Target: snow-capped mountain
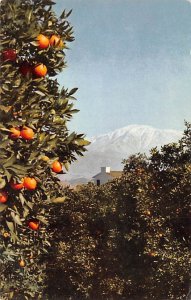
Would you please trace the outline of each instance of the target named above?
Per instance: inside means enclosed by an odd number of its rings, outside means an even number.
[[[112,170],[122,170],[123,166],[121,163],[123,159],[127,159],[131,155],[139,152],[148,154],[150,149],[156,146],[159,147],[168,143],[173,142],[177,142],[181,138],[183,133],[179,131],[171,130],[163,130],[154,128],[149,126],[141,125],[131,125],[126,127],[118,129],[112,132],[94,137],[90,139],[92,145],[88,146],[88,150],[82,158],[79,158],[77,162],[74,162],[68,174],[62,175],[62,180],[75,181],[75,183],[78,181],[77,178],[81,179],[91,179],[95,174],[99,173],[101,166],[110,166]]]

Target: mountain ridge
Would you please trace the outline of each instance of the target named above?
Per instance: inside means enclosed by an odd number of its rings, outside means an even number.
[[[77,182],[78,178],[82,179],[82,178],[86,181],[90,180],[94,175],[100,171],[100,167],[105,166],[110,166],[112,170],[123,170],[123,167],[121,163],[123,159],[127,159],[130,155],[138,153],[144,153],[148,154],[152,147],[160,147],[166,144],[173,142],[177,142],[182,136],[183,132],[177,130],[167,129],[158,129],[151,126],[145,125],[141,125],[133,124],[117,129],[106,134],[103,134],[90,138],[91,144],[87,148],[88,151],[84,154],[84,157],[78,159],[78,161],[73,163],[70,170],[67,174],[61,176],[61,181],[63,177],[63,179],[70,182],[74,181]]]

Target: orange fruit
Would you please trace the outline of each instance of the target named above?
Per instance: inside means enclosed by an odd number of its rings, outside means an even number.
[[[46,65],[45,65],[41,63],[37,65],[33,68],[33,72],[35,76],[36,75],[38,77],[42,77],[46,76],[47,72],[47,68]]]
[[[5,60],[11,61],[15,61],[17,56],[15,49],[5,49],[2,53],[2,57],[3,61],[7,61]]]
[[[54,161],[52,165],[52,171],[56,173],[60,173],[62,170],[62,164],[58,161]]]
[[[34,132],[31,128],[27,127],[23,127],[23,128],[20,133],[22,138],[26,140],[32,140],[34,137]]]
[[[44,49],[48,48],[49,44],[49,38],[48,38],[44,35],[43,34],[39,34],[37,37],[38,45],[40,49]]]
[[[25,177],[24,180],[23,185],[26,189],[31,190],[35,190],[37,185],[37,180],[36,182],[35,178]]]
[[[150,252],[149,255],[152,257],[154,257],[158,255],[154,252]]]
[[[145,210],[145,214],[149,216],[151,215],[151,213],[148,209],[146,212]]]
[[[25,263],[24,260],[21,260],[19,263],[20,268],[21,267],[25,267]]]
[[[27,76],[28,74],[32,73],[32,66],[27,62],[23,62],[20,67],[19,70],[23,76]]]
[[[4,238],[7,238],[11,235],[7,232],[4,232],[3,235]]]
[[[23,180],[19,183],[14,183],[14,181],[11,181],[10,184],[11,188],[15,190],[21,190],[23,187]]]
[[[64,44],[61,38],[59,37],[61,36],[56,35],[52,35],[49,41],[51,46],[53,47],[60,48],[64,46]]]
[[[14,128],[14,127],[10,129],[10,133],[11,132],[9,136],[11,139],[18,139],[20,136],[20,129],[18,127]]]
[[[4,191],[0,191],[0,203],[4,203],[7,202],[8,198],[8,196],[7,192]]]
[[[39,229],[39,222],[37,221],[30,221],[28,224],[29,228],[35,231]]]

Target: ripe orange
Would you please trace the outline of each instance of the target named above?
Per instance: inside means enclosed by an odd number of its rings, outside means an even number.
[[[23,62],[20,67],[19,70],[23,76],[25,76],[31,73],[32,73],[32,66],[27,62]]]
[[[52,35],[49,42],[51,43],[49,44],[53,47],[60,48],[64,46],[64,44],[60,37],[61,36],[56,35]]]
[[[23,127],[23,129],[21,131],[21,137],[26,140],[32,140],[34,137],[34,132],[31,128],[27,127]]]
[[[4,203],[7,202],[8,198],[8,196],[7,192],[4,191],[0,191],[0,203]]]
[[[19,183],[14,183],[14,181],[11,181],[10,184],[11,188],[15,190],[21,190],[23,187],[23,180]]]
[[[31,190],[35,190],[37,185],[37,180],[36,182],[35,178],[25,177],[24,180],[23,185],[26,189]]]
[[[28,224],[28,225],[31,229],[35,231],[39,229],[39,222],[37,221],[30,221]]]
[[[44,49],[48,48],[49,44],[49,40],[45,35],[41,34],[40,33],[37,37],[38,45],[40,49]]]
[[[19,263],[20,268],[21,267],[25,267],[25,263],[24,260],[21,260]]]
[[[33,68],[33,72],[35,76],[36,75],[38,77],[42,77],[46,76],[47,72],[47,68],[46,65],[45,65],[41,63],[37,65]]]
[[[2,57],[3,61],[9,60],[10,61],[15,61],[17,56],[15,49],[5,49],[2,53]]]
[[[4,232],[3,235],[4,238],[7,238],[11,235],[7,232]]]
[[[146,212],[145,210],[145,214],[149,216],[151,215],[151,213],[148,209]]]
[[[18,139],[20,136],[20,129],[18,127],[14,128],[14,127],[10,129],[10,133],[11,132],[9,136],[11,139]]]
[[[150,252],[149,255],[152,257],[154,257],[158,255],[154,252]]]
[[[52,171],[56,173],[60,173],[62,170],[62,164],[58,161],[54,161],[52,165]]]

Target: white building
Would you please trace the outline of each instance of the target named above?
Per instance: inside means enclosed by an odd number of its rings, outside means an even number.
[[[111,171],[110,167],[101,167],[101,172],[94,176],[93,175],[93,180],[95,184],[99,186],[100,185],[108,182],[109,181],[113,180],[113,179],[121,176],[122,175],[122,171]]]

